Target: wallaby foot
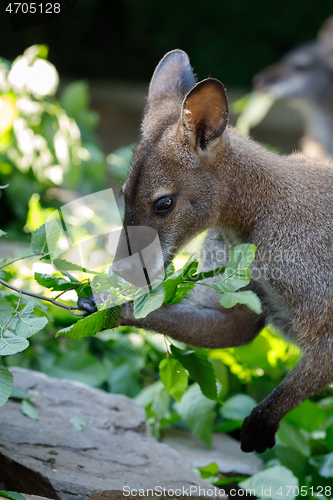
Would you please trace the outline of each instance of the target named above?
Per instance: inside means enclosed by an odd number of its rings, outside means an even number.
[[[245,452],[251,452],[255,451],[258,453],[263,453],[268,448],[272,448],[275,444],[275,434],[278,430],[279,424],[273,424],[262,412],[262,405],[259,405],[253,409],[251,413],[244,421],[241,432],[241,449]]]

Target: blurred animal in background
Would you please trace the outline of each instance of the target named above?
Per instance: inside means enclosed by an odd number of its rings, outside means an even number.
[[[316,40],[293,50],[285,55],[279,62],[265,69],[254,77],[253,82],[255,90],[270,93],[277,100],[287,99],[290,104],[298,109],[305,118],[305,134],[300,145],[303,152],[309,156],[323,158],[333,156],[333,16],[330,16],[321,27]]]

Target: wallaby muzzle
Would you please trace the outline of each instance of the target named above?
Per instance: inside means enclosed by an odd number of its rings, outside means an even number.
[[[164,276],[164,263],[158,235],[156,230],[152,228],[143,226],[123,226],[120,236],[116,253],[112,268],[113,272],[130,283],[139,288],[150,286],[154,287],[162,281]]]

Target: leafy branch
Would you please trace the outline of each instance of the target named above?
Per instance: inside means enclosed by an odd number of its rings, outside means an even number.
[[[26,295],[41,300],[49,302],[56,306],[61,307],[68,310],[70,313],[76,316],[84,316],[84,314],[77,314],[72,311],[75,310],[79,310],[79,308],[75,306],[69,306],[60,302],[59,302],[54,299],[46,297],[42,295],[27,291],[21,290],[10,284],[1,279],[0,280],[0,284],[20,294],[20,296],[22,295]]]

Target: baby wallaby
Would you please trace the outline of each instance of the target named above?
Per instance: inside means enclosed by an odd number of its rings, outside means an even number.
[[[301,148],[304,153],[310,156],[323,158],[333,156],[333,15],[325,21],[319,32],[316,40],[293,50],[285,55],[279,62],[257,74],[253,79],[254,89],[271,93],[278,100],[286,99],[298,108],[305,119],[305,135],[301,141]]]
[[[240,243],[251,243],[257,246],[253,277],[250,286],[262,300],[263,313],[259,316],[240,303],[229,309],[222,308],[215,290],[197,285],[188,299],[176,304],[165,305],[142,319],[134,319],[132,303],[128,302],[122,305],[120,324],[137,326],[165,334],[192,345],[211,348],[223,348],[243,345],[252,341],[265,324],[272,323],[303,349],[303,358],[275,390],[254,409],[242,426],[241,450],[262,452],[274,445],[279,422],[288,411],[302,403],[306,398],[333,381],[333,278],[332,263],[333,229],[333,168],[328,162],[310,159],[301,155],[281,156],[269,151],[227,126],[228,104],[224,87],[217,79],[209,78],[196,84],[188,57],[182,50],[174,50],[166,55],[157,66],[150,84],[148,102],[143,119],[140,142],[135,151],[129,175],[123,189],[125,197],[125,212],[124,227],[143,226],[155,229],[159,236],[165,266],[169,264],[179,249],[202,231],[208,230],[202,253],[202,270],[213,269],[226,264],[230,247]],[[133,270],[122,257],[121,243],[113,267],[116,273],[131,282]],[[156,275],[160,272],[161,263],[157,256],[151,267]]]

